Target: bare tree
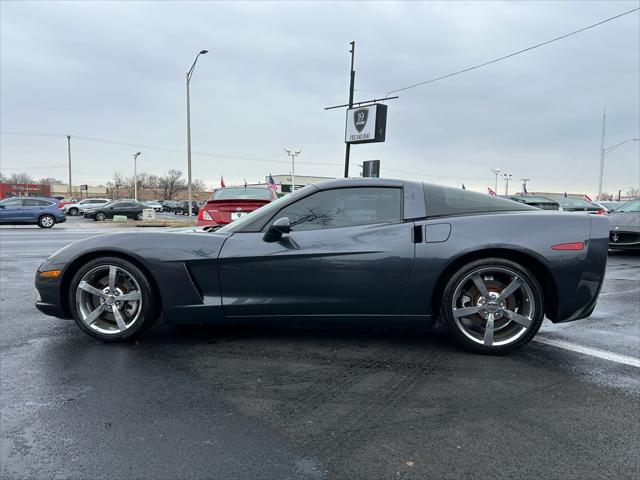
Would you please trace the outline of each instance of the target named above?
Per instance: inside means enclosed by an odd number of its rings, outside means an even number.
[[[625,191],[626,195],[632,198],[640,198],[640,188],[631,187]]]
[[[41,185],[47,185],[49,186],[53,184],[59,184],[64,182],[54,177],[44,177],[40,179],[39,178],[38,183]]]
[[[197,192],[202,192],[208,190],[204,181],[200,179],[196,179],[192,181],[192,191]]]
[[[186,185],[184,179],[182,179],[182,172],[178,170],[172,169],[165,175],[158,177],[158,189],[161,190],[162,198],[165,200],[172,200],[175,195],[180,191],[185,189]]]
[[[12,173],[9,177],[9,183],[18,184],[29,184],[34,183],[34,181],[32,177],[27,173],[22,172],[20,173]]]
[[[8,178],[4,173],[0,172],[0,183],[7,183],[9,179]]]

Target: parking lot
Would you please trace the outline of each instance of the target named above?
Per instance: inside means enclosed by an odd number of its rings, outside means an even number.
[[[124,228],[74,218],[49,230],[30,227],[0,228],[0,262],[1,338],[0,342],[1,474],[2,478],[199,478],[243,479],[414,478],[636,478],[640,467],[640,256],[610,254],[605,285],[594,314],[586,320],[554,326],[546,321],[536,340],[515,353],[500,357],[474,355],[461,350],[440,331],[323,327],[321,323],[305,329],[257,325],[246,327],[176,328],[158,324],[134,344],[107,345],[86,337],[73,323],[43,316],[34,307],[33,275],[42,260],[57,249],[79,239]]]

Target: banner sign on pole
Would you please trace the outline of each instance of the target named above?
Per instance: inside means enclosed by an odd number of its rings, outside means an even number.
[[[386,130],[387,106],[383,104],[374,104],[369,106],[347,109],[345,136],[345,142],[351,144],[380,142],[385,142]]]

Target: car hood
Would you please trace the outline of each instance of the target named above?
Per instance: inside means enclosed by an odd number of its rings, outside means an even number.
[[[620,213],[613,212],[608,215],[610,222],[610,229],[612,230],[636,232],[640,233],[640,213],[636,212],[618,212]]]

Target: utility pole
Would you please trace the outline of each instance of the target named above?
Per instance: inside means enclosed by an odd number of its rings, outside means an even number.
[[[512,176],[512,174],[503,173],[503,175],[505,182],[505,195],[508,195],[509,181]]]
[[[69,192],[69,202],[73,196],[72,191],[72,183],[71,162],[71,153],[70,140],[71,136],[67,134],[67,139],[68,161],[68,170]]]
[[[602,193],[603,181],[604,160],[605,152],[605,146],[604,148],[606,129],[606,105],[604,109],[602,121],[601,147],[600,150],[600,167],[599,174],[598,195],[595,200],[599,200]]]
[[[350,42],[351,47],[350,51],[351,57],[350,79],[349,96],[349,100],[348,109],[351,109],[353,106],[354,86],[355,78],[354,63],[355,45],[355,40]],[[344,177],[348,179],[349,173],[350,146],[350,143],[346,143],[345,158],[345,162]]]
[[[498,193],[498,176],[501,171],[502,170],[498,168],[494,168],[490,170],[494,173],[495,177],[495,184],[494,189],[496,196]]]
[[[295,160],[297,156],[301,154],[301,149],[297,149],[293,151],[289,149],[285,148],[285,153],[286,151],[287,155],[291,157],[292,163],[292,178],[291,192],[292,194],[295,190]]]

